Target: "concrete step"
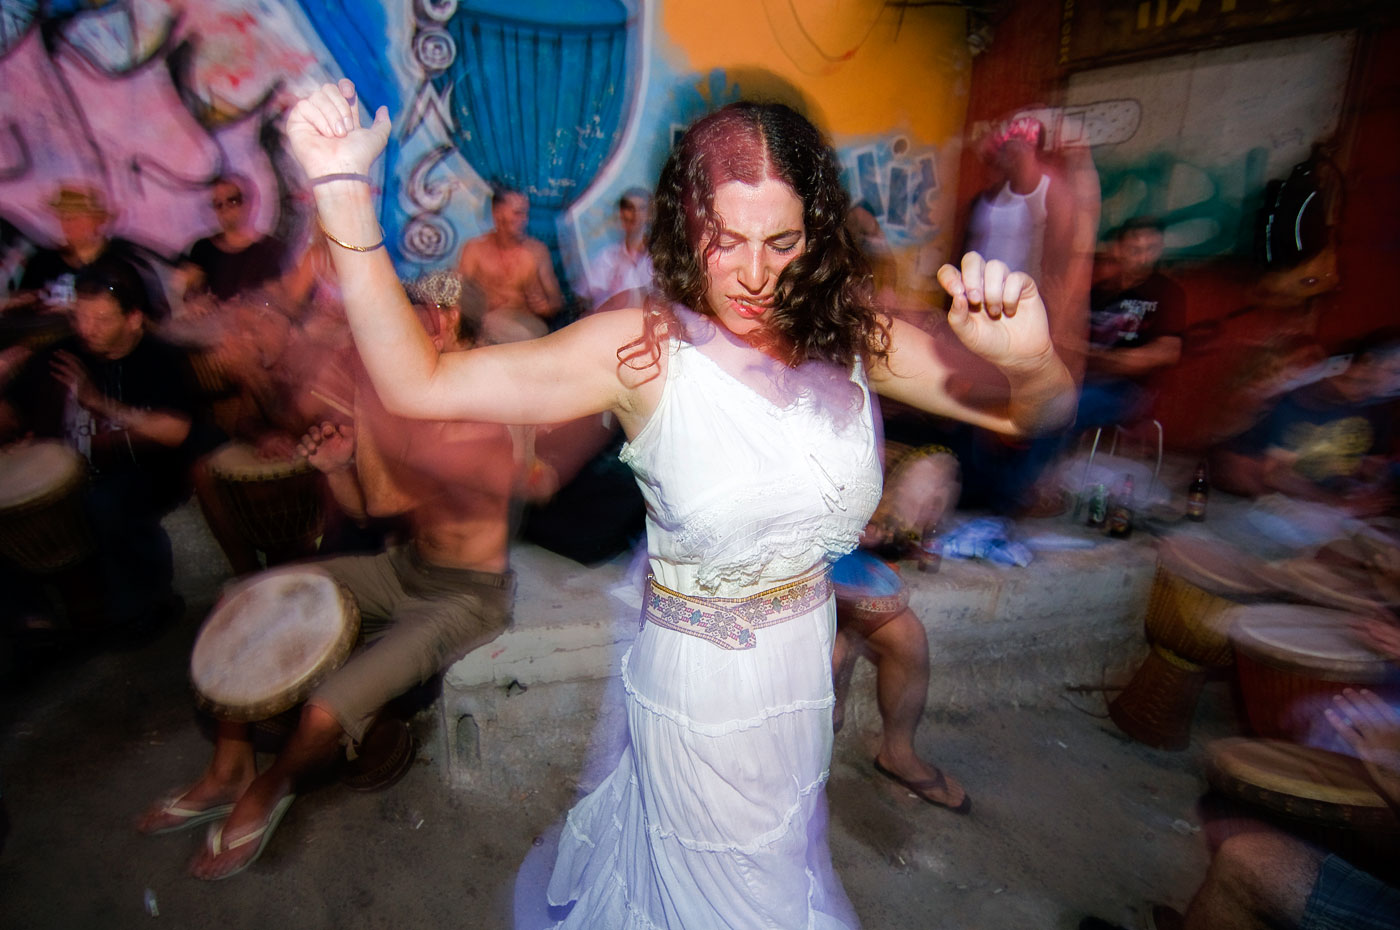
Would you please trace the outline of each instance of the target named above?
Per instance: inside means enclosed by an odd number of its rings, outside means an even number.
[[[525,543],[512,549],[512,562],[519,579],[513,629],[447,670],[440,706],[445,780],[458,786],[508,785],[528,770],[546,763],[582,774],[585,786],[620,748],[625,726],[618,675],[620,660],[638,630],[641,576],[621,559],[590,568]],[[906,562],[900,570],[910,590],[910,604],[928,630],[931,652],[929,706],[951,711],[989,706],[1050,706],[1061,702],[1067,685],[1092,685],[1125,680],[1145,652],[1141,623],[1155,564],[1155,546],[1144,533],[1129,540],[1112,540],[1054,521],[1053,531],[1094,544],[1090,549],[1040,552],[1026,568],[946,558],[937,573],[922,573]],[[847,726],[859,731],[879,731],[872,665],[858,664],[846,712]]]

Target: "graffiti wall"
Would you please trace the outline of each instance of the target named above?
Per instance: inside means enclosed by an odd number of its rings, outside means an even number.
[[[876,0],[465,0],[107,0],[0,1],[0,214],[37,242],[52,243],[58,232],[48,201],[59,182],[81,180],[101,188],[115,208],[115,231],[170,257],[215,228],[204,188],[217,173],[237,171],[255,182],[258,225],[297,243],[304,239],[307,204],[303,180],[282,152],[277,126],[291,100],[306,87],[346,75],[355,81],[367,106],[388,105],[395,129],[381,168],[385,230],[404,275],[452,264],[464,241],[490,228],[486,201],[493,181],[522,189],[532,197],[531,233],[548,242],[567,278],[580,283],[597,254],[617,235],[614,204],[623,189],[652,185],[675,132],[704,111],[743,96],[762,95],[798,104],[827,129],[840,152],[851,192],[876,217],[910,288],[923,286],[946,249],[953,207],[949,190],[967,93],[968,68],[962,12],[889,6]]]
[[[1134,215],[1152,214],[1167,221],[1168,251],[1179,258],[1248,253],[1253,243],[1253,224],[1267,181],[1286,177],[1293,165],[1307,158],[1314,143],[1329,140],[1339,125],[1354,41],[1350,34],[1333,34],[1229,48],[1079,73],[1070,78],[1065,112],[1119,112],[1115,122],[1084,120],[1100,175],[1103,203],[1100,227],[1106,232]],[[1135,109],[1135,120],[1122,116]]]

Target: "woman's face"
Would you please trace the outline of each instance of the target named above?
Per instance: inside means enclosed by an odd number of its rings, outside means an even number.
[[[701,244],[706,254],[708,281],[706,298],[712,312],[728,330],[741,336],[759,328],[771,309],[778,278],[783,269],[806,249],[803,203],[787,184],[769,177],[756,186],[737,181],[726,182],[716,189],[713,205],[721,229],[715,241]]]

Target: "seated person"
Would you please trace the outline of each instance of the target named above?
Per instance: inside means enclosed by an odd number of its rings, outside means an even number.
[[[211,236],[200,238],[190,246],[181,262],[181,270],[186,278],[186,294],[207,292],[219,301],[225,301],[241,293],[275,286],[283,274],[287,250],[284,244],[274,236],[260,234],[253,224],[254,212],[253,187],[247,179],[237,175],[223,175],[210,184],[210,204],[220,230]]]
[[[1293,836],[1262,825],[1260,829],[1233,834],[1218,846],[1204,881],[1182,915],[1164,905],[1153,908],[1152,919],[1157,930],[1400,930],[1400,889],[1393,874],[1383,878],[1360,869],[1338,855],[1328,853]],[[1400,813],[1400,714],[1370,690],[1346,690],[1324,716],[1362,762],[1378,794]],[[1368,634],[1373,645],[1393,660],[1400,660],[1400,631],[1391,623],[1371,620]],[[1081,921],[1079,930],[1123,930],[1094,916]]]
[[[645,188],[633,187],[624,192],[618,202],[618,219],[623,239],[605,248],[598,259],[594,274],[588,288],[593,310],[604,310],[619,307],[639,306],[652,285],[653,269],[646,243],[651,207],[651,195]]]
[[[1110,259],[1090,293],[1090,345],[1077,425],[1082,429],[1128,422],[1146,414],[1150,405],[1149,378],[1180,361],[1186,318],[1185,290],[1157,270],[1164,245],[1163,227],[1153,218],[1135,218],[1120,226],[1108,254]]]
[[[484,341],[491,343],[513,342],[542,336],[548,331],[547,321],[557,314],[564,302],[549,253],[544,243],[528,235],[529,199],[524,193],[508,188],[494,188],[491,199],[492,230],[465,243],[460,254],[457,270],[464,278],[477,282],[487,293],[488,313],[482,324]]]
[[[156,257],[154,253],[128,240],[109,235],[113,216],[100,189],[82,184],[63,184],[50,201],[62,238],[55,247],[37,249],[25,263],[14,302],[32,301],[46,307],[67,308],[74,304],[76,277],[88,268],[101,266],[135,276],[144,291],[143,315],[148,322],[161,323],[170,317],[170,309],[163,285],[155,269]]]
[[[1337,357],[1335,374],[1287,392],[1256,426],[1223,446],[1216,454],[1215,481],[1230,490],[1252,496],[1277,493],[1341,508],[1359,517],[1384,513],[1394,502],[1394,485],[1391,425],[1393,412],[1391,399],[1400,383],[1400,341],[1371,338],[1358,343],[1353,352]]]
[[[194,417],[192,379],[183,353],[147,331],[146,292],[138,276],[120,266],[96,266],[87,268],[76,279],[75,338],[27,360],[11,385],[9,397],[25,431],[40,437],[62,438],[91,463],[86,508],[97,542],[96,568],[102,587],[103,624],[132,631],[165,621],[176,603],[172,590],[173,564],[170,542],[160,524],[161,517],[184,497],[188,441]]]
[[[354,391],[345,352],[310,339],[283,311],[281,303],[268,291],[247,291],[227,301],[223,332],[209,359],[232,385],[232,396],[215,402],[218,424],[230,440],[251,446],[259,459],[268,462],[292,462],[300,436],[313,425],[330,418],[348,416]],[[205,458],[193,470],[194,487],[207,523],[237,575],[258,570],[262,564],[253,545],[236,529]],[[286,541],[264,555],[268,565],[306,557],[318,551],[314,535]]]
[[[515,473],[510,434],[506,426],[401,420],[387,413],[364,380],[356,396],[354,424],[325,424],[309,431],[300,445],[312,464],[326,473],[338,500],[350,510],[372,514],[408,513],[412,538],[378,555],[344,556],[313,564],[347,586],[360,606],[365,646],[312,693],[301,713],[300,722],[270,767],[259,774],[247,724],[220,721],[212,759],[201,778],[177,797],[158,802],[138,820],[138,829],[150,834],[171,832],[219,820],[191,864],[192,875],[207,880],[226,878],[249,867],[263,851],[304,777],[335,760],[343,740],[370,751],[379,740],[375,717],[386,702],[498,636],[508,627],[515,580],[508,568],[508,518]],[[445,350],[461,348],[459,321],[449,312],[435,336]]]

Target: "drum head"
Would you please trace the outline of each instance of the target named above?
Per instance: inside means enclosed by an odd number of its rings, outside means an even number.
[[[1275,580],[1277,589],[1298,600],[1344,610],[1370,611],[1380,606],[1384,599],[1374,587],[1363,571],[1349,572],[1338,566],[1330,566],[1310,558],[1299,558],[1285,561],[1269,567],[1269,572]]]
[[[1195,536],[1173,536],[1162,541],[1159,550],[1159,560],[1162,566],[1181,578],[1212,594],[1233,599],[1262,596],[1271,589],[1264,563],[1243,550],[1222,541]]]
[[[18,443],[0,449],[0,508],[14,507],[43,499],[53,492],[68,486],[83,475],[85,463],[79,454],[64,443],[51,440]]]
[[[191,658],[190,676],[202,706],[226,720],[247,721],[263,719],[295,705],[348,657],[358,635],[359,613],[348,593],[327,574],[309,570],[266,572],[225,595],[199,632]]]
[[[209,456],[209,470],[215,477],[233,481],[264,480],[310,471],[312,467],[304,459],[270,460],[260,458],[254,446],[245,443],[233,442],[222,446]]]
[[[1361,617],[1341,611],[1299,605],[1267,604],[1235,608],[1233,612],[1232,639],[1236,648],[1259,662],[1276,668],[1303,673],[1313,678],[1358,683],[1382,682],[1386,673],[1386,660],[1363,642],[1353,628]]]
[[[1290,798],[1389,814],[1389,805],[1372,786],[1360,761],[1352,757],[1284,741],[1242,738],[1214,740],[1207,748],[1209,774],[1213,785],[1226,793],[1239,795],[1241,787],[1253,788],[1251,801],[1272,795],[1278,800],[1281,809],[1292,810],[1281,806]]]

